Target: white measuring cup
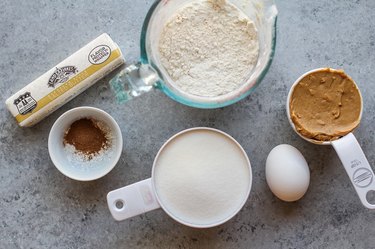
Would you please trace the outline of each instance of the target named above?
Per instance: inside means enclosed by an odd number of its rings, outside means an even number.
[[[300,137],[309,142],[320,145],[332,145],[339,157],[350,179],[352,184],[356,191],[360,200],[365,207],[371,209],[375,209],[375,204],[370,203],[367,198],[367,194],[375,190],[374,173],[365,155],[353,133],[351,132],[336,140],[332,141],[319,141],[305,137],[297,131],[290,114],[290,99],[296,85],[306,76],[315,72],[324,70],[327,68],[319,68],[310,71],[304,74],[297,79],[292,86],[287,97],[286,108],[288,119],[290,124],[294,130]],[[363,102],[362,96],[356,83],[353,81],[357,88],[361,99],[361,110],[359,120],[362,118]],[[329,69],[334,71],[336,69]]]
[[[198,127],[182,131],[171,137],[160,149],[155,158],[152,169],[152,174],[151,178],[117,189],[108,193],[107,198],[108,207],[114,219],[118,221],[124,220],[156,209],[161,208],[172,218],[180,223],[191,227],[200,228],[205,228],[217,226],[227,221],[237,214],[246,202],[250,193],[252,181],[251,165],[246,153],[238,142],[229,135],[221,131],[215,129],[203,127]],[[222,215],[212,218],[209,222],[203,221],[205,217],[200,220],[182,215],[189,207],[189,203],[183,198],[182,204],[186,210],[183,212],[181,206],[172,204],[163,194],[160,179],[164,179],[163,184],[171,178],[169,172],[175,170],[180,171],[181,167],[175,168],[176,164],[180,165],[180,161],[184,161],[189,167],[189,171],[172,179],[182,183],[189,191],[189,195],[194,195],[201,203],[215,203],[216,199],[212,202],[211,196],[217,194],[222,198],[219,203],[224,203]],[[230,143],[229,147],[219,145],[215,147],[215,153],[221,153],[221,159],[227,163],[226,174],[221,173],[217,174],[216,168],[217,160],[203,161],[204,164],[214,165],[213,170],[209,171],[209,175],[219,186],[213,190],[206,178],[207,172],[201,174],[201,164],[199,164],[189,156],[176,150],[177,139],[191,139],[191,135],[195,136],[194,141],[202,141],[208,139],[205,134],[209,133],[214,136],[221,136],[224,141]],[[171,165],[173,167],[167,170],[168,174],[160,178],[160,174],[163,174],[158,167],[162,167],[158,161],[166,157],[166,152],[178,155]],[[236,182],[242,182],[236,192],[228,191],[229,187],[219,179],[230,179],[230,183],[239,184]],[[233,149],[236,155],[241,157],[241,170],[235,171],[235,169],[239,169],[231,159]],[[194,185],[190,185],[190,180],[186,181],[185,180],[190,178],[198,179],[199,185],[203,181],[203,185],[211,190],[207,192],[203,189]],[[188,150],[194,150],[194,154],[200,160],[205,157],[201,156],[202,152],[199,148],[195,150],[192,147],[200,147],[197,143],[193,146],[184,147]],[[198,207],[205,211],[201,214],[210,216],[215,212],[203,205]],[[235,199],[230,196],[237,196],[232,206],[230,201]],[[225,198],[221,193],[227,191],[225,195],[231,198]],[[181,196],[181,191],[176,194]],[[181,209],[177,210],[177,206]],[[217,140],[210,140],[213,142]]]

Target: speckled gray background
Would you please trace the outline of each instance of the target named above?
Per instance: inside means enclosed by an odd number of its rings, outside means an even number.
[[[16,1],[2,0],[0,4],[0,94],[1,98],[0,117],[0,248],[252,248],[375,248],[375,213],[362,207],[332,147],[316,146],[303,141],[290,129],[284,110],[284,105],[288,90],[295,79],[308,70],[324,66],[344,68],[357,82],[362,91],[365,105],[362,123],[355,133],[371,164],[375,166],[375,52],[375,0],[278,1],[279,13],[277,50],[272,67],[257,91],[244,100],[229,107],[215,110],[202,110],[190,108],[174,102],[159,91],[154,91],[124,105],[114,104],[107,84],[108,78],[101,81],[33,128],[19,129],[3,103],[6,98],[103,32],[108,32],[120,45],[128,61],[133,62],[139,58],[139,39],[142,22],[152,2],[148,1]],[[122,222],[114,222],[107,208],[105,197],[109,191],[149,177],[153,159],[163,142],[178,131],[195,126],[208,126],[218,128],[234,136],[243,146],[252,161],[254,179],[251,195],[245,206],[237,216],[221,226],[204,230],[192,229],[176,223],[160,209]],[[48,133],[54,121],[65,111],[83,104],[102,108],[114,116],[122,129],[124,140],[123,154],[116,168],[102,179],[92,182],[79,182],[68,179],[56,170],[49,158],[47,146]],[[300,149],[308,161],[311,172],[311,184],[306,196],[296,203],[284,203],[273,196],[266,185],[264,167],[268,152],[279,143],[288,143]]]

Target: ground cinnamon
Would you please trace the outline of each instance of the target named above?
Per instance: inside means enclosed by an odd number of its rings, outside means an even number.
[[[72,123],[70,127],[67,131],[64,137],[64,145],[69,144],[74,146],[77,151],[82,153],[90,159],[96,154],[104,148],[108,146],[108,141],[106,132],[99,127],[97,122],[91,119],[87,118],[83,118]]]

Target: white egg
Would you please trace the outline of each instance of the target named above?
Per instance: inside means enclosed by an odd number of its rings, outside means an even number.
[[[310,173],[308,165],[305,159],[299,150],[290,145],[285,144],[281,144],[272,149],[267,158],[266,163],[266,177],[267,183],[271,190],[279,199],[289,202],[298,200],[304,196],[308,188],[310,180]]]

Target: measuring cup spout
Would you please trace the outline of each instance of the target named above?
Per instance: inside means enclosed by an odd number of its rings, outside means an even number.
[[[118,102],[123,103],[135,97],[137,97],[144,93],[148,92],[153,89],[153,88],[158,81],[159,77],[155,70],[151,66],[147,64],[137,63],[138,64],[133,64],[120,71],[115,77],[110,80],[110,84]]]

